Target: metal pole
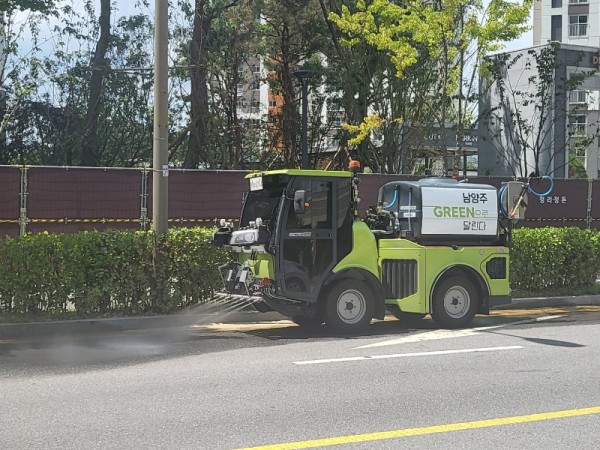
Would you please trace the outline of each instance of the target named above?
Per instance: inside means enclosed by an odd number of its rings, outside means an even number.
[[[20,184],[20,203],[19,226],[19,235],[24,236],[27,232],[27,225],[29,222],[27,215],[28,184],[28,167],[22,165],[21,169]]]
[[[140,218],[140,227],[142,231],[147,231],[147,226],[149,222],[148,215],[147,203],[148,191],[148,171],[145,167],[142,171],[141,183]]]
[[[301,77],[302,93],[302,169],[309,169],[308,146],[307,138],[308,118],[308,84],[307,79]]]
[[[154,124],[153,147],[153,228],[157,234],[166,232],[168,227],[168,102],[168,0],[155,0],[155,26],[154,63]]]

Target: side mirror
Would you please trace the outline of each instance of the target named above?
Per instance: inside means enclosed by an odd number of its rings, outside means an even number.
[[[294,210],[296,214],[301,214],[305,213],[305,204],[306,192],[303,190],[297,190],[294,194]]]

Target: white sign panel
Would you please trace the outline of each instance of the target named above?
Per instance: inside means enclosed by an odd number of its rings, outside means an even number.
[[[262,190],[263,188],[263,181],[262,177],[254,177],[249,179],[250,189],[250,191],[255,191]]]
[[[422,199],[422,217],[421,234],[428,235],[473,235],[492,236],[498,233],[498,201],[495,189],[463,189],[455,188],[423,187],[421,191]]]

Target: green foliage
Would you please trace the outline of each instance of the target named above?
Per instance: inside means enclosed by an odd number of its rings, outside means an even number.
[[[587,179],[588,177],[586,170],[583,164],[580,159],[575,157],[571,157],[569,161],[569,178]]]
[[[169,313],[206,300],[222,285],[217,268],[227,260],[228,254],[211,244],[212,229],[196,228],[192,229],[178,228],[158,237],[150,232],[110,231],[69,234],[38,234],[0,240],[0,312],[17,316],[41,314],[57,317],[73,312],[80,316],[125,315]],[[600,267],[600,232],[569,227],[561,228],[518,229],[514,231],[510,272],[512,288],[524,294],[569,289],[577,290],[594,287]]]
[[[0,82],[5,90],[5,108],[0,107],[0,131],[5,132],[7,137],[0,145],[0,164],[12,164],[134,166],[146,163],[151,160],[152,138],[152,73],[144,69],[152,66],[150,37],[152,32],[152,20],[142,15],[127,16],[112,22],[105,60],[98,68],[89,67],[95,56],[98,34],[98,18],[92,2],[87,2],[86,8],[73,8],[69,1],[58,0],[52,12],[40,12],[27,15],[22,24],[13,17],[8,17],[9,24],[4,35],[7,46],[5,50],[6,64]],[[25,34],[31,34],[31,49],[22,43]],[[92,75],[102,73],[101,83],[92,83]],[[48,33],[61,38],[48,40]]]
[[[35,11],[46,12],[54,7],[54,0],[0,0],[0,12],[12,12],[16,10],[19,11]]]
[[[600,270],[599,246],[600,240],[600,232],[589,230],[584,230],[572,227],[556,228],[549,227],[536,229],[519,229],[514,231],[513,238],[514,247],[511,251],[511,288],[524,292],[536,292],[555,289],[566,288],[576,289],[594,286],[597,274]]]
[[[84,232],[73,234],[46,234],[28,235],[22,238],[6,238],[0,242],[0,311],[17,315],[42,313],[52,316],[61,316],[72,310],[81,316],[122,314],[167,313],[206,300],[221,284],[217,267],[225,261],[227,254],[211,244],[212,229],[191,229],[173,229],[155,241],[154,233],[120,231]]]
[[[427,111],[424,116],[420,108],[411,108],[398,111],[399,115],[390,118],[394,121],[411,123],[425,129],[434,126],[442,128],[448,123],[455,123],[459,131],[468,128],[475,117],[478,94],[476,75],[483,64],[485,54],[502,48],[503,42],[515,39],[528,29],[526,24],[533,1],[519,2],[500,0],[466,2],[462,0],[441,0],[437,2],[424,2],[420,0],[409,0],[401,3],[389,0],[355,1],[353,7],[343,5],[339,13],[331,12],[328,17],[345,34],[340,43],[350,48],[365,44],[389,56],[396,77],[404,79],[407,84],[405,88]],[[351,143],[365,140],[372,131],[380,130],[382,124],[391,122],[389,117],[385,117],[386,121],[365,120],[357,129],[357,135]],[[415,68],[423,67],[424,61],[426,70],[434,76],[428,78]]]

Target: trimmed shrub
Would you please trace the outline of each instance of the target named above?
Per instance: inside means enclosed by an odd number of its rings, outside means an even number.
[[[0,241],[0,311],[18,314],[45,313],[58,316],[73,310],[81,316],[152,313],[166,313],[206,300],[222,285],[217,267],[226,261],[227,253],[211,244],[212,229],[197,228],[193,229],[173,229],[158,239],[150,232],[113,231],[85,232],[70,234],[52,234],[44,233],[16,238],[6,238]]]
[[[549,227],[534,229],[523,228],[513,231],[513,247],[511,251],[511,268],[510,272],[512,288],[527,292],[533,292],[559,288],[582,288],[594,286],[597,274],[600,270],[600,257],[598,252],[600,239],[597,231],[569,227],[559,228]]]
[[[168,313],[207,300],[222,285],[217,267],[228,260],[228,253],[212,245],[211,238],[214,229],[196,228],[176,228],[157,238],[152,232],[111,231],[52,234],[44,233],[0,240],[0,311],[19,315],[41,313],[53,316],[61,316],[68,312],[75,312],[80,316],[127,315],[154,313]],[[511,285],[521,293],[534,293],[560,288],[583,288],[594,286],[600,267],[600,232],[573,228],[552,228],[524,229],[514,230],[511,254]]]

